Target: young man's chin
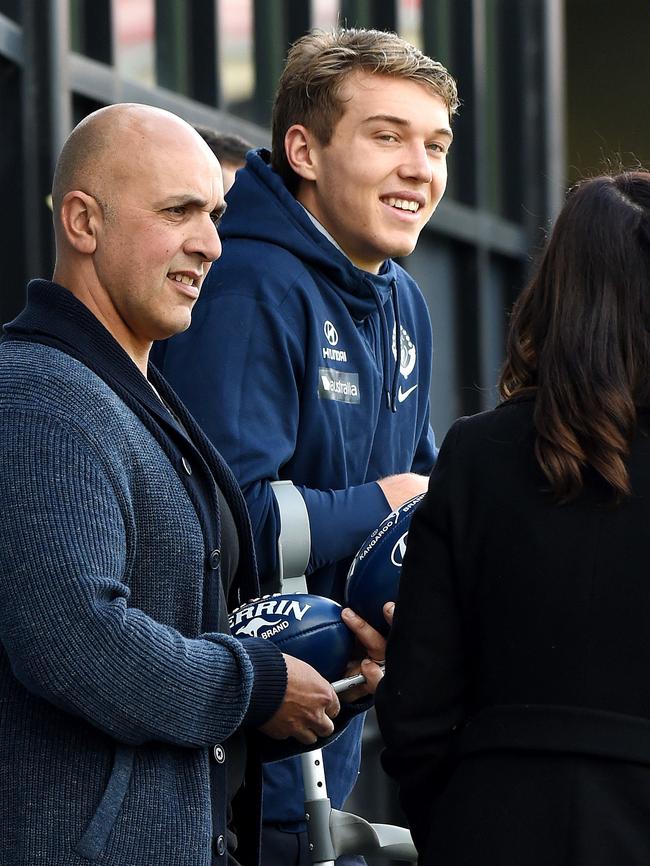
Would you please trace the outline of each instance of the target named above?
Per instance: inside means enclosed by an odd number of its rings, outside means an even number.
[[[395,233],[386,246],[386,258],[392,258],[405,257],[411,254],[415,249],[424,226],[419,226],[416,232],[412,230],[408,232]]]
[[[408,257],[413,252],[417,244],[417,239],[412,242],[405,242],[402,244],[394,246],[391,251],[386,257],[391,259]]]

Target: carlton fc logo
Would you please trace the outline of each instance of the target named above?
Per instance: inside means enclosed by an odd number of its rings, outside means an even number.
[[[338,342],[339,338],[338,333],[334,325],[330,320],[325,320],[323,327],[325,336],[328,342],[332,346],[336,346]]]
[[[406,381],[415,368],[416,362],[416,348],[408,333],[404,327],[400,325],[400,356],[399,360],[400,372]],[[416,391],[418,384],[416,383],[404,390],[400,384],[397,394],[397,398],[400,403],[404,402],[410,395]],[[392,354],[397,361],[396,334],[396,329],[394,325],[392,339]]]
[[[400,325],[400,339],[401,349],[399,362],[400,364],[400,373],[406,380],[414,370],[416,362],[416,348],[410,336],[404,327]],[[396,331],[394,325],[392,339],[392,352],[395,359],[397,359],[396,338]]]

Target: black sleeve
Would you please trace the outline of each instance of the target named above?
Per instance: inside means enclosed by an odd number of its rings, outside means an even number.
[[[430,823],[429,817],[434,799],[447,781],[454,731],[464,716],[463,699],[466,683],[459,608],[456,599],[455,576],[450,510],[455,462],[454,452],[460,426],[458,421],[446,437],[430,480],[429,489],[412,519],[393,623],[387,649],[386,674],[379,687],[376,697],[377,717],[386,748],[382,756],[383,769],[399,783],[400,801],[407,817],[418,850],[423,851]]]

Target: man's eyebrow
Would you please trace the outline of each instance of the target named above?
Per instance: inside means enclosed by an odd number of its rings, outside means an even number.
[[[200,208],[205,208],[208,203],[208,200],[192,195],[181,194],[177,195],[171,195],[160,201],[156,204],[156,208],[163,209],[167,207],[184,206],[194,206]]]
[[[434,131],[434,136],[442,136],[448,138],[450,142],[453,140],[453,133],[450,127],[442,127]]]
[[[406,119],[391,115],[383,114],[370,116],[364,119],[363,123],[369,123],[379,121],[405,126],[410,126],[410,121]]]
[[[365,118],[363,122],[364,123],[378,122],[377,121],[390,123],[406,127],[411,126],[411,122],[408,119],[397,116],[384,114],[379,114]],[[453,133],[450,127],[442,127],[434,131],[433,136],[443,136],[447,138],[451,141],[453,138]]]

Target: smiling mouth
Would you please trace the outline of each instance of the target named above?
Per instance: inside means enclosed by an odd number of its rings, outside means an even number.
[[[385,204],[393,208],[400,210],[415,213],[419,212],[420,204],[416,201],[391,197],[380,200]]]
[[[173,281],[179,282],[185,285],[189,286],[196,287],[197,281],[193,278],[186,275],[178,274],[168,274],[168,277]]]

